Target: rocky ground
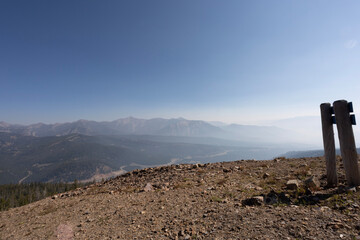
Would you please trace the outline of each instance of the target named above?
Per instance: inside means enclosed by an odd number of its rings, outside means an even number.
[[[340,159],[338,159],[339,187],[333,188],[326,187],[325,163],[323,158],[289,159],[280,158],[269,161],[237,161],[211,164],[177,165],[137,170],[95,185],[58,195],[21,207],[0,213],[0,239],[360,239],[360,197],[359,188],[347,188],[344,176],[344,170]]]

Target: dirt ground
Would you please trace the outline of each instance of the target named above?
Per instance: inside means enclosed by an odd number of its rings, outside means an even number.
[[[190,164],[166,166],[133,171],[101,183],[54,196],[28,205],[0,213],[0,239],[213,239],[360,239],[360,188],[348,188],[346,184],[343,166],[340,157],[337,162],[338,168],[339,186],[331,189],[326,186],[325,163],[323,158],[286,159],[280,158],[269,161],[239,161],[208,164]],[[289,184],[288,180],[297,180],[297,185]]]

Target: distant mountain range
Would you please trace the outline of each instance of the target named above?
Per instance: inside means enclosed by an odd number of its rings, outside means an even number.
[[[0,132],[15,133],[28,136],[36,136],[40,137],[47,136],[62,136],[76,133],[90,136],[99,135],[127,135],[131,134],[136,135],[154,135],[177,136],[207,136],[221,134],[222,130],[203,121],[191,121],[179,118],[180,119],[166,119],[156,118],[148,120],[130,117],[108,122],[100,122],[81,120],[69,123],[45,124],[41,123],[24,126],[20,125],[13,125],[2,122],[0,124]]]
[[[63,136],[76,133],[90,136],[103,135],[146,135],[169,136],[200,137],[210,137],[250,142],[262,143],[297,142],[297,134],[292,131],[270,126],[240,125],[236,124],[224,125],[220,126],[220,123],[216,126],[204,121],[192,120],[187,120],[182,118],[172,119],[167,119],[157,118],[146,120],[129,117],[108,122],[100,122],[84,120],[80,120],[75,122],[66,123],[46,124],[40,123],[28,125],[15,125],[3,122],[0,122],[0,132],[14,133],[19,135],[40,137],[49,136]]]
[[[165,164],[227,161],[242,159],[271,159],[281,153],[307,147],[304,145],[300,145],[295,141],[296,137],[292,132],[280,128],[230,124],[232,125],[220,124],[216,126],[204,121],[187,120],[182,118],[174,119],[164,119],[158,118],[147,120],[130,117],[109,122],[99,122],[83,120],[69,123],[18,125],[0,122],[0,183],[6,183],[40,181],[66,181],[100,179],[122,173],[133,169]]]

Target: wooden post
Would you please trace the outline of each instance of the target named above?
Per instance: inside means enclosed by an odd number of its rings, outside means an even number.
[[[321,114],[322,128],[323,137],[324,151],[326,163],[327,183],[328,186],[337,186],[338,182],[338,180],[336,170],[336,157],[333,126],[332,115],[331,104],[329,103],[324,103],[320,105]]]
[[[358,163],[358,157],[356,149],[353,131],[351,123],[349,111],[348,106],[348,102],[345,100],[338,100],[333,103],[335,115],[339,138],[341,153],[346,175],[347,182],[349,186],[360,186],[360,177]]]

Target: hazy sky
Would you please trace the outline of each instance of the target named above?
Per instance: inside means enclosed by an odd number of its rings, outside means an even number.
[[[354,102],[355,113],[360,113],[360,1],[240,1],[184,0],[180,1],[164,0],[95,1],[85,0],[55,1],[1,0],[0,5],[0,121],[15,123],[54,122],[74,121],[78,119],[101,120],[112,120],[130,115],[143,118],[160,117],[184,117],[189,119],[218,120],[227,122],[250,123],[274,119],[308,115],[319,115],[319,104],[345,98]]]

